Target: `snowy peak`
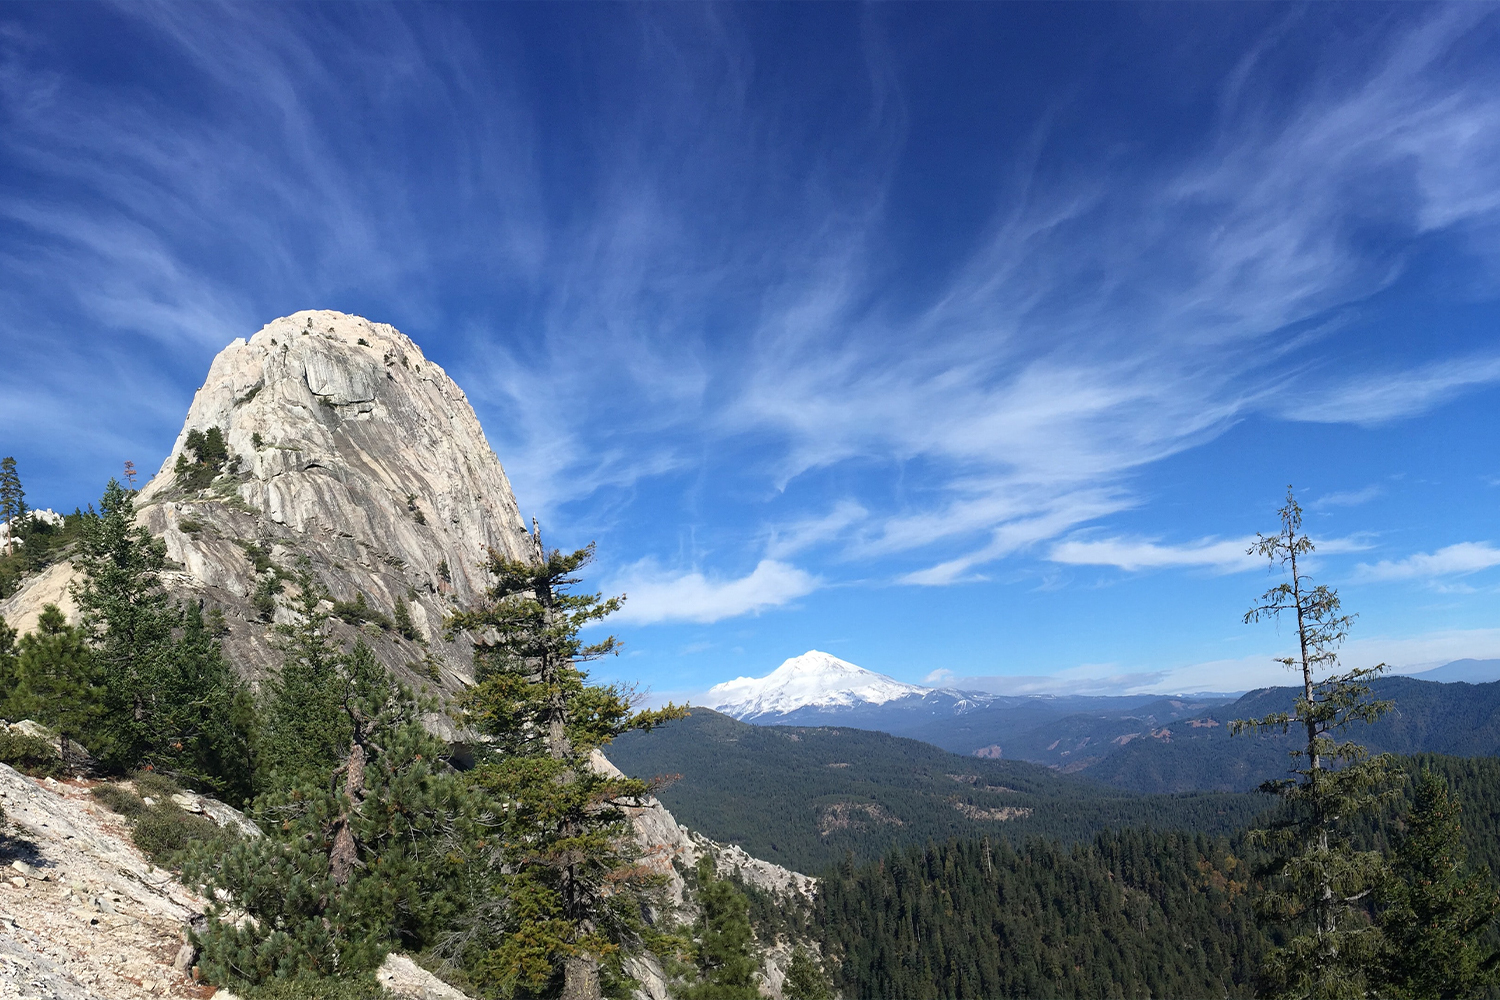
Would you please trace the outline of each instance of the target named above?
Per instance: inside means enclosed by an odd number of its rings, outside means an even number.
[[[715,686],[706,693],[706,706],[742,720],[769,714],[788,713],[804,707],[831,708],[878,705],[901,698],[926,695],[931,689],[905,683],[860,667],[824,652],[813,650],[787,660],[767,676],[760,678],[741,677]]]

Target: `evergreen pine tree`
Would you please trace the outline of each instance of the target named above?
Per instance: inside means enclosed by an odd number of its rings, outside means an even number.
[[[1385,863],[1379,852],[1354,850],[1349,836],[1352,823],[1391,796],[1392,762],[1389,755],[1372,756],[1356,741],[1338,741],[1337,734],[1353,722],[1375,722],[1391,704],[1369,700],[1369,683],[1386,665],[1336,672],[1339,648],[1347,637],[1354,617],[1343,613],[1337,591],[1312,582],[1299,568],[1298,560],[1314,551],[1313,541],[1302,531],[1302,511],[1289,487],[1277,535],[1260,535],[1251,550],[1287,573],[1287,580],[1267,591],[1245,616],[1246,623],[1289,615],[1297,625],[1298,653],[1278,661],[1300,674],[1301,688],[1292,711],[1232,723],[1233,732],[1300,729],[1306,740],[1291,754],[1300,764],[1291,770],[1298,777],[1267,782],[1262,789],[1281,796],[1288,806],[1279,822],[1255,834],[1273,855],[1258,902],[1260,913],[1290,930],[1289,941],[1267,954],[1262,971],[1266,986],[1284,997],[1364,997],[1379,945],[1378,932],[1360,911],[1385,876]]]
[[[747,899],[731,882],[716,878],[711,858],[703,857],[697,867],[698,898],[701,914],[695,929],[695,957],[701,981],[681,992],[685,1000],[758,1000],[759,992],[755,979],[757,964],[752,948],[753,939]]]
[[[459,856],[451,848],[468,809],[461,781],[442,763],[445,747],[421,725],[422,707],[408,690],[397,686],[366,645],[359,643],[349,654],[339,654],[327,680],[343,718],[344,752],[321,768],[309,762],[280,787],[257,799],[251,811],[266,835],[238,842],[229,851],[199,856],[186,869],[214,903],[201,938],[203,971],[215,982],[248,983],[355,975],[373,969],[393,947],[421,951],[452,918]],[[247,913],[253,920],[219,920],[232,909]]]
[[[90,736],[100,731],[104,710],[103,680],[84,629],[69,625],[57,605],[47,604],[39,617],[37,629],[22,637],[17,647],[14,681],[5,712],[16,718],[30,718],[54,729],[65,739],[90,745]]]
[[[21,483],[16,470],[15,458],[8,456],[0,460],[0,521],[8,522],[9,528],[6,555],[13,554],[15,541],[19,528],[19,522],[28,512]]]
[[[832,1000],[832,991],[826,977],[816,961],[807,949],[799,945],[794,950],[782,986],[782,990],[785,1000]]]
[[[1459,803],[1442,777],[1424,768],[1418,778],[1404,834],[1398,839],[1390,882],[1385,890],[1380,920],[1385,937],[1384,973],[1379,995],[1417,1000],[1485,995],[1494,985],[1495,967],[1500,957],[1480,939],[1500,909],[1500,897],[1487,869],[1466,870]]]
[[[106,766],[125,770],[139,765],[149,747],[150,701],[153,685],[169,653],[177,618],[157,575],[165,564],[164,545],[135,524],[132,495],[111,478],[97,512],[87,512],[77,564],[83,575],[82,583],[74,587],[83,625],[89,635],[105,687],[104,722],[88,747]]]
[[[200,605],[188,604],[179,612],[181,624],[166,656],[159,661],[150,698],[148,738],[141,762],[239,806],[251,795],[251,758],[249,732],[253,711],[249,688],[238,678],[206,622]]]
[[[477,905],[463,934],[464,959],[474,977],[489,988],[545,993],[558,989],[567,1000],[599,1000],[601,962],[618,956],[620,942],[630,936],[655,879],[638,865],[622,807],[639,802],[650,787],[590,759],[593,752],[624,732],[648,729],[686,713],[675,707],[636,712],[627,690],[589,685],[581,664],[618,651],[614,636],[589,645],[580,639],[580,629],[618,609],[622,599],[571,593],[576,571],[592,559],[593,546],[567,554],[545,551],[534,534],[535,561],[513,561],[491,552],[490,568],[494,582],[484,606],[451,617],[448,630],[468,629],[476,637],[475,684],[464,700],[467,722],[490,739],[472,780],[495,804],[504,850],[492,856],[493,881],[482,893],[494,906]],[[488,934],[473,921],[488,920]]]
[[[74,590],[103,695],[95,727],[82,741],[106,767],[124,770],[148,764],[189,783],[240,799],[249,789],[244,689],[222,656],[218,642],[205,628],[200,608],[172,603],[158,579],[165,562],[164,545],[134,523],[133,495],[112,478],[97,511],[86,514],[76,563],[84,577]]]
[[[282,666],[263,684],[259,723],[254,746],[255,788],[258,793],[287,789],[307,781],[323,781],[347,751],[352,727],[341,698],[343,655],[325,632],[329,616],[318,607],[323,593],[306,574],[300,576],[299,617],[295,623],[279,627],[283,656]]]
[[[18,671],[18,663],[15,642],[17,635],[16,630],[10,627],[2,615],[0,618],[0,719],[18,719],[22,717],[15,706],[20,686]]]

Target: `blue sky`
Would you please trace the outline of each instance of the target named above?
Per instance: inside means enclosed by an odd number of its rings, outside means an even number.
[[[557,544],[599,543],[598,586],[631,595],[617,625],[628,652],[598,671],[663,693],[695,691],[816,647],[902,679],[990,677],[996,689],[1225,690],[1275,682],[1285,635],[1239,618],[1269,578],[1242,550],[1294,483],[1322,548],[1316,570],[1362,616],[1348,659],[1414,668],[1464,656],[1500,656],[1500,8],[1490,5],[211,5],[26,4],[0,12],[0,453],[16,455],[32,502],[66,508],[91,501],[126,458],[153,469],[166,453],[215,352],[275,317],[309,307],[356,312],[406,331],[467,390],[519,496]]]

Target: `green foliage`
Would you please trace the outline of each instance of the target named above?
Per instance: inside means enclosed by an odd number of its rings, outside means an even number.
[[[165,868],[178,868],[195,853],[211,854],[228,850],[239,838],[234,832],[221,828],[205,817],[187,812],[172,802],[170,796],[182,790],[171,779],[145,771],[133,775],[136,790],[132,791],[119,784],[103,783],[91,789],[91,796],[102,805],[129,820],[132,842],[156,864]]]
[[[854,997],[973,997],[1250,996],[1253,965],[1264,945],[1246,895],[1247,865],[1226,839],[1130,830],[1102,834],[1091,844],[1067,848],[1035,839],[1015,848],[1006,842],[964,840],[903,849],[860,868],[847,862],[825,876],[818,898],[823,953],[836,969],[841,994]]]
[[[12,700],[19,686],[18,665],[15,642],[17,634],[15,629],[11,628],[2,616],[0,616],[0,718],[21,718],[11,710]]]
[[[1335,735],[1353,722],[1373,722],[1389,709],[1390,703],[1370,700],[1368,679],[1379,674],[1385,665],[1318,676],[1338,666],[1338,650],[1347,636],[1354,617],[1343,614],[1336,590],[1315,585],[1298,569],[1298,558],[1314,551],[1312,540],[1302,532],[1302,513],[1289,487],[1285,505],[1278,512],[1282,525],[1276,536],[1261,535],[1252,549],[1286,572],[1288,579],[1267,591],[1245,616],[1246,622],[1292,615],[1297,625],[1299,653],[1279,661],[1301,674],[1302,689],[1292,710],[1234,722],[1234,731],[1288,730],[1295,725],[1306,741],[1292,751],[1295,778],[1267,781],[1263,790],[1279,795],[1288,806],[1278,821],[1254,834],[1271,852],[1256,904],[1261,915],[1288,929],[1290,939],[1267,954],[1262,973],[1266,986],[1282,997],[1359,997],[1368,990],[1367,974],[1379,950],[1379,936],[1360,906],[1386,878],[1385,860],[1377,850],[1357,850],[1352,841],[1353,823],[1362,814],[1372,813],[1393,796],[1393,760],[1387,755],[1371,757],[1363,744],[1338,740]]]
[[[647,783],[602,773],[590,764],[590,753],[625,732],[650,729],[684,713],[675,707],[636,713],[626,690],[588,685],[581,664],[617,651],[614,636],[585,644],[579,631],[617,609],[621,599],[573,593],[574,573],[592,558],[592,546],[569,554],[543,552],[538,539],[536,562],[510,561],[492,552],[489,566],[494,582],[482,607],[450,617],[448,630],[468,629],[476,638],[475,684],[464,699],[465,721],[490,739],[471,781],[490,800],[502,848],[491,856],[468,920],[447,943],[482,990],[548,993],[565,980],[569,997],[599,996],[601,966],[618,960],[620,945],[640,935],[641,912],[661,880],[639,863],[623,809],[649,792]]]
[[[321,594],[306,575],[300,581],[300,614],[295,624],[278,627],[284,660],[278,670],[263,683],[260,716],[254,749],[255,792],[284,791],[303,783],[321,781],[337,764],[347,750],[353,726],[342,700],[349,680],[347,659],[326,634],[327,614],[318,609]]]
[[[250,541],[239,541],[239,545],[253,565],[254,570],[257,575],[268,573],[276,570],[276,566],[271,557],[270,549],[258,542]]]
[[[277,607],[276,597],[284,588],[279,578],[273,575],[269,575],[259,580],[252,594],[251,603],[259,619],[264,622],[273,621]]]
[[[104,723],[104,678],[83,628],[69,625],[56,605],[47,604],[39,617],[37,630],[23,636],[17,647],[12,689],[0,709],[0,713],[16,719],[31,718],[50,727],[66,738],[88,744]]]
[[[782,986],[784,1000],[832,1000],[833,994],[829,981],[817,961],[805,947],[798,945],[794,949]]]
[[[426,525],[426,520],[425,515],[417,504],[417,495],[413,493],[407,495],[406,500],[408,512],[412,515],[414,521],[420,525]]]
[[[423,949],[454,917],[456,881],[464,870],[463,829],[471,812],[463,782],[441,762],[445,748],[420,725],[421,706],[393,681],[362,643],[346,654],[334,651],[316,635],[316,618],[294,636],[268,715],[277,740],[290,740],[316,718],[310,714],[289,718],[289,698],[304,680],[320,676],[343,720],[334,729],[345,742],[342,754],[320,741],[313,750],[277,743],[273,789],[257,798],[251,812],[267,835],[219,851],[199,853],[187,872],[214,899],[225,893],[231,902],[217,902],[201,938],[203,970],[213,982],[273,986],[281,981],[355,975],[374,969],[391,948]],[[237,924],[217,919],[232,906],[254,918]]]
[[[252,445],[257,449],[264,447],[264,442],[261,434],[257,431],[252,433]]]
[[[1474,997],[1493,990],[1500,954],[1481,939],[1500,910],[1500,896],[1487,868],[1468,870],[1460,820],[1461,807],[1444,778],[1425,768],[1418,777],[1404,833],[1398,840],[1390,878],[1383,888],[1379,923],[1384,935],[1383,967],[1377,981],[1381,996],[1411,998]]]
[[[167,800],[146,808],[134,817],[131,824],[131,835],[133,843],[156,864],[169,869],[180,868],[190,853],[221,853],[239,839],[234,833],[221,828],[205,817],[188,812]]]
[[[715,877],[712,859],[705,857],[700,860],[696,874],[700,915],[694,930],[695,941],[694,956],[700,977],[699,982],[679,992],[686,1000],[757,1000],[760,994],[754,978],[759,966],[752,948],[753,940],[747,899],[732,883]]]
[[[34,575],[68,555],[80,537],[84,515],[76,511],[71,515],[67,515],[60,526],[35,516],[26,516],[12,523],[12,538],[18,543],[6,551],[0,548],[0,599],[17,591],[22,580]]]
[[[113,812],[128,818],[132,818],[144,812],[147,808],[141,796],[119,784],[111,783],[97,784],[90,792],[91,796]]]
[[[411,617],[407,602],[398,596],[395,603],[395,609],[393,619],[393,626],[399,635],[410,641],[418,641],[422,638]]]
[[[15,458],[8,456],[0,460],[0,521],[9,522],[14,529],[20,520],[24,518],[28,511],[24,497],[24,491],[17,472]]]
[[[367,973],[361,975],[324,978],[300,977],[289,979],[273,979],[258,985],[243,988],[242,994],[245,1000],[385,1000],[391,995],[383,989],[373,975]]]
[[[395,626],[390,617],[369,604],[363,592],[356,592],[355,601],[333,601],[332,615],[351,625],[374,624],[383,631],[391,631]]]
[[[165,562],[163,544],[135,525],[132,494],[111,479],[97,512],[86,515],[77,563],[84,577],[75,593],[102,692],[98,720],[81,739],[106,767],[124,771],[147,765],[207,789],[232,802],[242,801],[249,790],[249,752],[247,729],[250,695],[229,665],[199,606],[172,604],[160,584],[158,575]]]
[[[63,772],[63,764],[55,747],[46,738],[13,731],[0,725],[0,762],[32,776],[41,777],[56,775]]]
[[[224,469],[229,460],[230,455],[221,430],[216,425],[204,432],[194,429],[189,431],[184,443],[184,451],[178,455],[174,470],[178,485],[187,491],[197,491],[207,488]],[[189,459],[189,451],[193,457]]]

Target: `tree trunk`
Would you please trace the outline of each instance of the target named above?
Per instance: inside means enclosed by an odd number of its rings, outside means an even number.
[[[564,969],[565,979],[561,1000],[601,1000],[602,992],[597,961],[593,956],[585,954],[571,957],[566,960]]]

